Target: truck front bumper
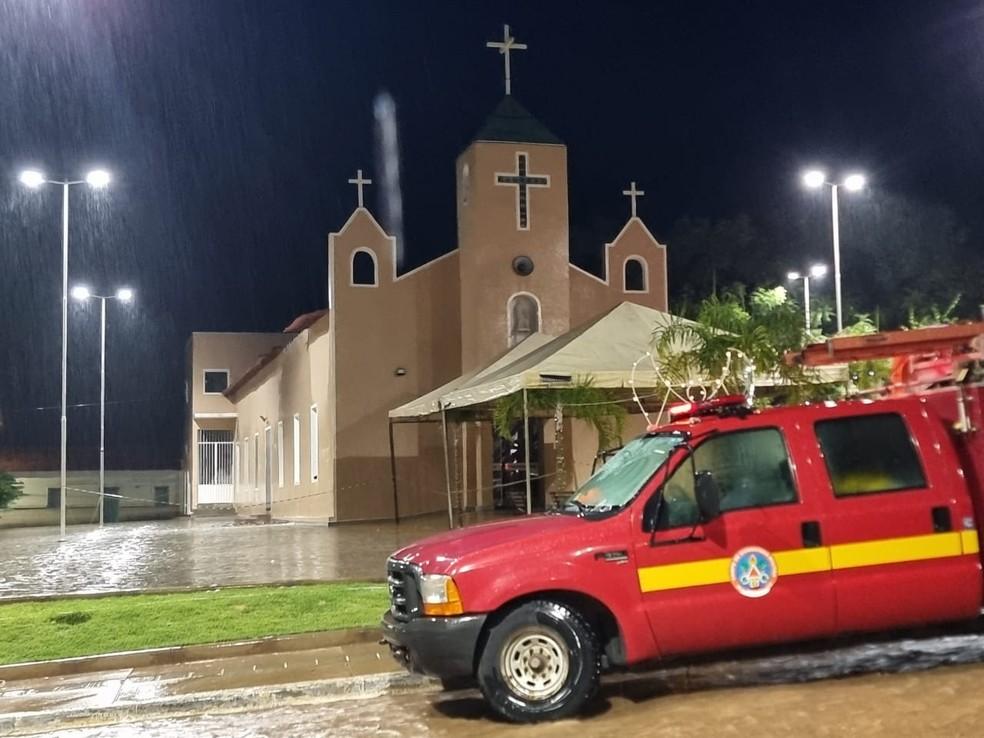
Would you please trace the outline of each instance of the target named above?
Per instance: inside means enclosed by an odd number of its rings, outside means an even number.
[[[473,676],[477,644],[487,616],[483,614],[454,617],[418,617],[405,621],[397,620],[388,610],[382,620],[383,638],[390,648],[394,658],[410,671],[445,679],[450,679]]]

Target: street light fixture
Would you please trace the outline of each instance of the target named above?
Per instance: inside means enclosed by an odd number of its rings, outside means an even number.
[[[862,190],[866,184],[866,178],[861,174],[856,173],[847,176],[844,180],[844,187],[850,191],[855,192]]]
[[[86,176],[86,183],[92,187],[98,189],[102,189],[107,187],[112,179],[110,175],[106,170],[98,169],[89,172]]]
[[[808,334],[811,329],[810,298],[810,279],[819,279],[826,275],[827,271],[826,265],[820,264],[813,264],[805,274],[798,271],[791,271],[787,273],[787,278],[791,281],[802,280],[804,289],[804,297],[805,329]]]
[[[108,300],[117,300],[121,302],[130,302],[134,295],[133,290],[129,288],[119,288],[115,295],[101,295],[93,294],[86,286],[75,286],[72,290],[72,297],[83,302],[91,297],[100,300],[101,306],[100,355],[100,398],[99,495],[98,503],[99,511],[99,524],[101,528],[104,524],[105,466],[105,404],[106,328],[106,304]]]
[[[64,540],[66,535],[67,461],[67,370],[68,294],[68,274],[69,192],[70,186],[86,184],[94,188],[104,188],[109,184],[110,176],[107,171],[98,169],[89,172],[84,180],[50,180],[39,170],[24,170],[19,177],[21,183],[32,189],[36,189],[45,184],[58,185],[62,187],[62,345],[61,417],[60,421],[61,433],[60,494],[60,540]]]
[[[802,177],[803,185],[814,190],[824,186],[831,188],[831,204],[834,264],[835,294],[837,329],[839,333],[843,328],[841,285],[838,202],[838,189],[842,186],[850,192],[859,192],[866,186],[866,178],[861,173],[852,173],[846,176],[840,184],[829,181],[824,171],[817,169],[805,171]]]

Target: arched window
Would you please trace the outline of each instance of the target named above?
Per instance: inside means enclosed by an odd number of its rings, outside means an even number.
[[[626,260],[624,266],[624,292],[644,292],[647,290],[646,277],[646,265],[640,258],[632,257]]]
[[[509,340],[508,344],[510,348],[516,345],[532,334],[540,330],[540,307],[535,297],[527,294],[518,294],[509,299],[508,310]]]
[[[370,251],[366,249],[359,249],[353,253],[352,262],[351,284],[361,286],[377,286],[377,267],[375,255]]]

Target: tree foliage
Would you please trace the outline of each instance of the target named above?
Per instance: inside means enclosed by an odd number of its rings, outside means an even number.
[[[560,409],[564,416],[584,420],[594,427],[598,435],[599,452],[620,445],[627,411],[611,391],[593,386],[593,379],[589,376],[576,378],[570,386],[545,389],[527,390],[527,408],[531,416],[553,415]],[[501,398],[496,402],[493,411],[493,423],[497,433],[504,438],[511,438],[515,424],[523,419],[523,395],[521,391]]]
[[[958,293],[947,303],[942,308],[934,302],[924,307],[910,304],[908,310],[907,328],[917,328],[954,323],[957,319],[956,312],[963,296]]]
[[[774,379],[795,400],[828,395],[830,390],[818,384],[817,373],[807,368],[784,362],[786,352],[800,349],[806,344],[807,337],[800,308],[791,300],[783,287],[755,289],[749,296],[741,286],[704,298],[697,307],[694,320],[675,318],[654,329],[651,345],[659,370],[667,382],[677,388],[697,387],[698,398],[713,393],[739,393],[745,391],[748,371],[753,370],[756,377]]]
[[[865,313],[872,315],[880,331],[904,326],[910,314],[925,316],[936,306],[946,306],[959,294],[950,316],[962,318],[977,317],[984,298],[984,262],[979,257],[979,235],[969,231],[949,207],[873,189],[841,198],[840,223],[844,316]],[[832,266],[829,193],[790,190],[785,199],[756,219],[743,215],[717,220],[695,217],[680,218],[668,234],[670,266],[675,312],[690,313],[704,295],[723,292],[722,288],[735,284],[783,283],[788,270],[803,270],[816,261]],[[813,327],[833,331],[833,273],[826,279],[811,283]],[[799,300],[800,289],[791,288]]]
[[[23,494],[23,488],[21,483],[10,474],[6,472],[0,471],[0,509],[5,509]]]

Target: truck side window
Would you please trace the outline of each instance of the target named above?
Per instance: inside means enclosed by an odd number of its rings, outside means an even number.
[[[922,488],[926,486],[926,480],[908,430],[901,416],[894,414],[876,414],[835,419],[816,422],[815,430],[835,495],[839,497]]]
[[[697,471],[710,471],[717,481],[722,494],[721,512],[794,502],[798,497],[793,483],[788,455],[782,434],[776,428],[765,428],[718,435],[712,437],[697,447],[693,456]],[[657,528],[664,528],[693,525],[698,517],[694,493],[693,468],[688,460],[678,467],[664,486],[664,500],[661,508]]]

